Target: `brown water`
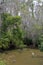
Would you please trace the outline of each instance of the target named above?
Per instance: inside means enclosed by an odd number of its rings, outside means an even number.
[[[38,51],[40,50],[28,49],[24,49],[23,51],[17,50],[7,51],[7,53],[0,53],[0,60],[2,60],[6,62],[7,64],[8,65],[43,65],[43,52]],[[34,57],[32,57],[32,52],[36,53],[35,54]]]

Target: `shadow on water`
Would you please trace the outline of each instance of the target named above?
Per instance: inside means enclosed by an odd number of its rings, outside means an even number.
[[[3,53],[8,54],[8,51],[16,50],[16,47],[15,46],[11,46],[7,49],[6,47],[6,49],[0,48],[0,53]]]

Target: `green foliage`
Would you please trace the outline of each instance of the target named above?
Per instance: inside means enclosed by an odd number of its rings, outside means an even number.
[[[9,39],[7,38],[1,38],[0,41],[0,48],[1,48],[5,49],[9,47]]]
[[[0,61],[0,65],[5,65],[7,64],[3,61]]]
[[[1,17],[4,22],[8,16],[12,16],[11,15],[7,13],[3,13],[2,12]]]
[[[3,23],[2,21],[1,31],[0,44],[0,48],[1,48],[5,49],[10,47],[11,44],[15,45],[17,47],[23,47],[23,32],[21,28],[20,27],[21,21],[21,17],[19,16],[15,16],[15,17],[5,13],[5,15],[4,13],[2,17]],[[11,42],[11,43],[10,44],[10,42]]]
[[[41,36],[39,37],[40,45],[39,43],[39,48],[42,52],[43,50],[43,34],[41,34]]]

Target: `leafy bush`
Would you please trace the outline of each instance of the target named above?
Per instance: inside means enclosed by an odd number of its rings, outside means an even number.
[[[0,48],[2,48],[3,46],[4,49],[9,48],[11,44],[15,45],[17,47],[22,47],[23,43],[23,32],[21,28],[20,27],[21,21],[21,17],[19,16],[15,16],[15,17],[5,13],[4,15],[3,13],[2,19],[3,23],[2,21],[1,31],[0,42]]]
[[[43,42],[41,42],[40,50],[43,51]]]
[[[39,47],[40,50],[43,51],[43,35],[42,33],[39,39],[40,42]]]
[[[9,39],[7,38],[1,38],[0,41],[0,48],[7,49],[5,48],[9,48]]]

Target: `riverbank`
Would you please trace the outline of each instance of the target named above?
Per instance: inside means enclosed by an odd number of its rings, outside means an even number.
[[[40,50],[34,49],[28,49],[26,48],[21,51],[20,49],[16,50],[6,51],[4,53],[0,53],[0,62],[2,60],[3,61],[8,65],[43,65],[43,59],[42,55],[43,57],[43,52],[40,52]],[[36,53],[35,54],[34,57],[32,57],[32,52]]]

